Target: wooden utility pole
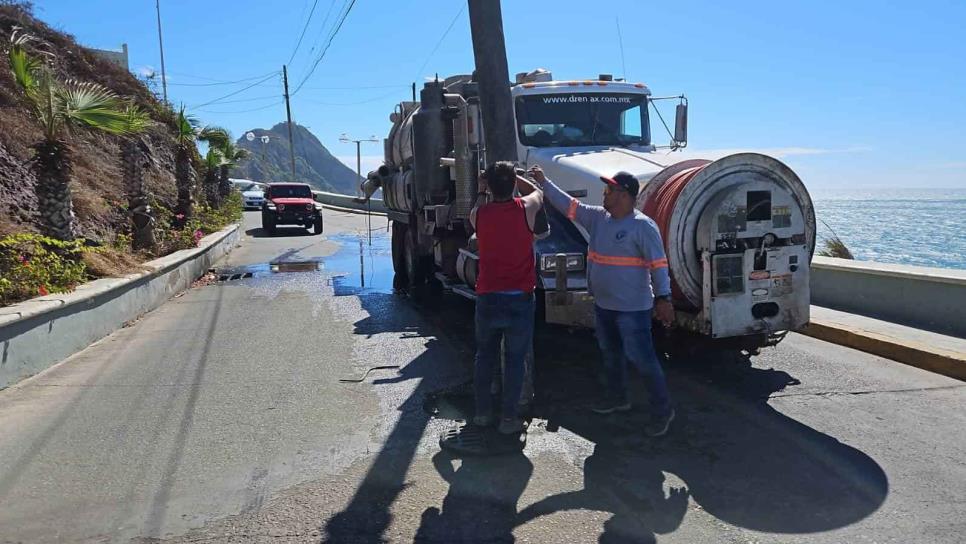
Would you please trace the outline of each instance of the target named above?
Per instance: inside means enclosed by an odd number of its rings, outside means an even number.
[[[160,8],[159,4],[160,0],[156,0],[156,4],[157,22],[160,53],[161,69],[161,74],[163,94],[163,99],[166,105],[167,103],[166,76],[163,49],[162,29],[161,24]]]
[[[476,70],[476,80],[478,81],[485,139],[487,164],[499,160],[517,161],[516,141],[505,44],[500,0],[468,0],[469,14]]]
[[[287,118],[288,134],[290,146],[290,156],[292,179],[293,182],[298,181],[296,175],[296,168],[294,148],[294,143],[291,112],[290,106],[287,73],[287,66],[283,65],[284,96],[286,105]]]

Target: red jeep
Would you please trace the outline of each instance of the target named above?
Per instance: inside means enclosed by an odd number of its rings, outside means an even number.
[[[307,228],[314,228],[314,234],[321,234],[323,230],[322,207],[314,200],[310,185],[299,183],[270,183],[265,191],[265,200],[261,210],[263,230],[269,234],[274,234],[276,225],[301,225]]]

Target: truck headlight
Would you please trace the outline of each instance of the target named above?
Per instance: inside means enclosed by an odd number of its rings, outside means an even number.
[[[566,256],[566,271],[580,271],[585,269],[585,257],[583,254],[575,253],[568,253]],[[556,254],[545,254],[541,256],[540,267],[541,271],[555,271],[557,264],[557,258]]]

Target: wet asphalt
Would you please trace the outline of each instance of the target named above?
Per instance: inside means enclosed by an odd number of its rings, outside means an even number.
[[[750,358],[704,349],[666,363],[678,416],[668,437],[647,440],[640,431],[647,414],[638,408],[623,416],[595,416],[586,409],[599,393],[599,360],[591,334],[542,325],[536,334],[536,397],[525,450],[500,456],[456,458],[439,450],[437,438],[466,413],[472,352],[472,303],[452,294],[414,296],[394,291],[385,218],[372,218],[371,246],[364,216],[329,211],[322,237],[294,227],[269,238],[258,226],[258,213],[246,213],[243,239],[210,278],[136,322],[34,378],[0,392],[0,542],[381,542],[961,542],[966,530],[966,413],[966,384],[863,353],[793,334],[777,347]]]

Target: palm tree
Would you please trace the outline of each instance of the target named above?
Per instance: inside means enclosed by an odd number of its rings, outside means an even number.
[[[229,171],[241,161],[247,158],[251,155],[249,151],[243,148],[237,147],[229,138],[220,149],[223,160],[220,170],[218,190],[219,198],[223,199],[228,196],[231,190],[231,184],[229,180]]]
[[[204,180],[203,178],[204,194],[209,206],[216,208],[220,205],[218,197],[218,179],[219,171],[224,160],[219,150],[215,146],[210,146],[203,160],[205,169]]]
[[[23,92],[43,132],[43,139],[31,146],[34,152],[31,166],[37,178],[35,189],[42,225],[47,234],[60,240],[73,240],[75,236],[75,221],[70,186],[72,167],[72,149],[67,137],[74,128],[87,128],[118,134],[126,134],[124,118],[117,96],[109,90],[97,84],[72,80],[61,82],[56,80],[50,66],[44,61],[29,54],[25,48],[37,40],[28,34],[20,33],[15,29],[11,36],[8,57],[14,79]]]
[[[218,189],[218,178],[220,169],[224,159],[221,149],[230,142],[231,138],[227,130],[216,126],[206,126],[198,132],[197,140],[206,142],[209,148],[204,159],[205,168],[204,187],[204,193],[210,207],[218,208],[220,204]]]
[[[196,176],[192,166],[192,158],[196,150],[195,144],[198,133],[198,122],[196,118],[186,114],[184,106],[182,106],[175,120],[175,136],[178,144],[175,163],[175,173],[177,189],[176,221],[174,226],[181,227],[189,220],[192,214],[192,198],[191,194]]]
[[[121,144],[121,158],[132,223],[132,248],[137,249],[150,249],[156,246],[154,231],[154,219],[150,203],[150,195],[145,188],[143,174],[143,164],[146,156],[142,151],[143,142],[138,138],[134,136],[145,131],[150,123],[150,117],[133,102],[129,102],[124,109],[126,129],[130,137],[124,138]]]

